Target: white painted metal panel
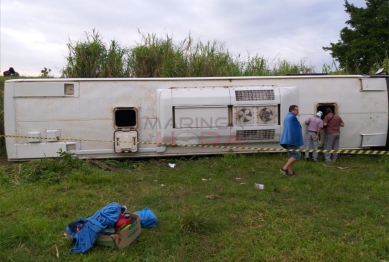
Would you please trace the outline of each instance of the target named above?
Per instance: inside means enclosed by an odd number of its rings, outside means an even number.
[[[229,89],[225,87],[200,87],[196,88],[176,88],[172,89],[172,100],[173,106],[187,106],[216,105],[226,105],[230,104],[230,98]]]
[[[205,128],[199,129],[185,128],[180,129],[175,129],[171,131],[170,135],[170,139],[165,140],[165,143],[179,144],[179,142],[183,144],[194,144],[196,141],[198,145],[212,145],[229,144],[235,142],[235,137],[231,137],[230,128]]]
[[[221,107],[215,106],[205,106],[203,107],[175,107],[175,128],[200,128],[227,127],[228,125],[228,106]]]
[[[387,87],[386,86],[386,79],[382,78],[362,78],[361,81],[361,87],[362,91],[386,91]]]
[[[315,96],[306,96],[304,92],[305,92],[306,89],[300,91],[301,87],[293,86],[285,86],[279,88],[280,96],[280,101],[281,109],[279,113],[279,114],[281,118],[281,123],[283,122],[283,118],[289,111],[289,106],[292,105],[298,105],[299,107],[303,106],[307,103],[313,103],[314,99],[318,98]],[[300,95],[304,95],[304,102],[305,102],[300,104]],[[300,109],[300,113],[304,112]]]
[[[15,97],[78,97],[79,91],[78,82],[29,82],[27,83],[19,83],[15,84]],[[69,92],[71,84],[73,87],[73,95]]]
[[[227,128],[228,122],[228,106],[230,101],[228,89],[222,88],[216,89],[212,88],[186,89],[181,90],[179,89],[165,90],[158,90],[158,123],[157,127],[158,137],[158,143],[176,144],[191,144],[195,143],[204,144],[214,144],[227,143],[231,140],[230,135],[230,129]],[[176,128],[173,128],[173,106],[176,110]],[[189,106],[183,103],[188,100],[192,100]],[[191,151],[191,148],[181,149],[182,150]],[[224,103],[222,107],[216,105]],[[202,122],[199,118],[204,118]],[[186,94],[190,97],[185,97]],[[202,97],[206,95],[209,97]],[[182,103],[185,105],[180,105]]]
[[[370,134],[387,133],[388,129],[388,115],[385,113],[376,113],[372,112],[358,113],[352,114],[354,113],[348,112],[342,113],[342,110],[340,110],[340,115],[345,124],[345,127],[341,127],[340,141],[339,148],[357,148],[361,147],[361,134]],[[384,146],[385,144],[381,145]]]
[[[5,83],[3,102],[4,100],[4,129],[5,135],[15,136],[17,132],[16,121],[17,121],[16,116],[15,100],[14,96],[15,88],[14,90],[15,83],[11,82],[9,83]],[[16,137],[5,137],[5,141],[8,159],[17,159],[17,152],[15,144],[16,144]]]
[[[95,101],[93,106],[86,103],[83,98],[72,99],[66,98],[41,98],[33,97],[31,98],[21,98],[15,99],[15,109],[18,122],[31,121],[38,122],[42,121],[47,122],[76,121],[88,121],[92,119],[112,118],[112,114],[103,108],[103,102],[99,102],[100,108]]]
[[[385,146],[387,137],[388,136],[384,133],[385,134],[361,134],[362,138],[362,147],[379,146]]]
[[[41,142],[41,132],[37,132],[31,131],[27,133],[28,138],[28,142]]]
[[[46,130],[46,141],[55,141],[59,140],[61,136],[60,134],[60,130],[56,129],[54,130]]]
[[[28,134],[28,132],[32,130],[43,133],[42,142],[47,142],[46,137],[46,129],[56,130],[60,130],[60,139],[64,139],[64,141],[75,142],[77,141],[77,149],[95,149],[108,148],[113,149],[113,135],[115,130],[113,129],[111,121],[89,120],[91,121],[79,121],[35,122],[19,122],[17,126],[17,135],[22,137],[15,140],[15,143],[28,143],[28,139],[23,138]]]
[[[157,144],[159,145],[162,143],[172,143],[173,139],[172,137],[173,121],[173,113],[172,115],[173,110],[171,90],[169,89],[157,89],[157,108],[158,106],[157,115],[157,120],[152,127],[155,127],[157,132]]]
[[[55,157],[59,157],[58,153],[61,149],[65,153],[68,145],[74,144],[75,143],[63,142],[53,142],[51,143],[38,143],[20,144],[16,144],[15,146],[17,150],[17,159],[25,159],[40,158],[44,158],[48,157],[50,158]]]

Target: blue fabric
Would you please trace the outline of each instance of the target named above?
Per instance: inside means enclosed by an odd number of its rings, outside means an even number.
[[[286,150],[287,149],[293,149],[293,151],[288,151],[288,159],[291,158],[293,158],[297,160],[300,160],[301,156],[301,151],[297,151],[300,147],[291,146],[287,146]]]
[[[157,216],[154,214],[155,213],[147,208],[147,207],[142,210],[143,211],[137,211],[133,213],[137,214],[140,218],[141,226],[143,228],[155,228],[157,225],[158,221]]]
[[[67,226],[66,230],[71,236],[74,247],[69,250],[70,253],[83,253],[90,249],[93,245],[101,231],[107,227],[113,227],[115,222],[118,220],[121,212],[121,206],[117,203],[113,202],[99,210],[91,216],[86,218],[81,218],[74,222],[68,225],[75,224],[82,224],[83,226],[79,231],[74,227]]]
[[[297,118],[293,113],[289,112],[285,117],[284,119],[283,130],[280,141],[280,145],[285,148],[289,146],[301,147],[299,146],[303,145],[303,143],[302,128],[300,123]]]

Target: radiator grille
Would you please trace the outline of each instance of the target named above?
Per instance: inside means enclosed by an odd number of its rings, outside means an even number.
[[[248,101],[267,100],[275,100],[274,90],[237,90],[235,91],[236,101]]]
[[[275,136],[275,129],[268,129],[266,130],[237,130],[236,136],[237,140],[245,141],[250,140],[274,140]]]

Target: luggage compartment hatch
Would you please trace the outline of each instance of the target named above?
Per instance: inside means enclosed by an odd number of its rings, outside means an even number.
[[[138,150],[138,135],[137,131],[131,130],[133,131],[123,131],[119,130],[121,131],[116,131],[114,134],[115,146],[114,144],[115,152],[118,153],[130,153],[137,152]]]

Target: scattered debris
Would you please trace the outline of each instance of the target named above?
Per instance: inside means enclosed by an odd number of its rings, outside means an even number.
[[[234,178],[237,180],[238,180],[242,179],[239,177]]]
[[[352,166],[348,167],[333,166],[331,165],[323,164],[324,166],[332,168],[336,168],[341,170],[350,169],[360,169],[364,167],[350,167]]]
[[[206,198],[212,200],[219,198],[217,195],[210,194],[212,195],[207,195]]]
[[[56,257],[59,258],[59,251],[57,245],[55,244],[56,253]]]
[[[262,184],[255,183],[255,184],[254,188],[259,190],[263,190],[264,189],[264,185]]]
[[[205,178],[200,179],[203,181],[207,181],[212,179],[211,178],[207,179]]]
[[[176,164],[172,163],[167,164],[172,168],[174,168]]]

